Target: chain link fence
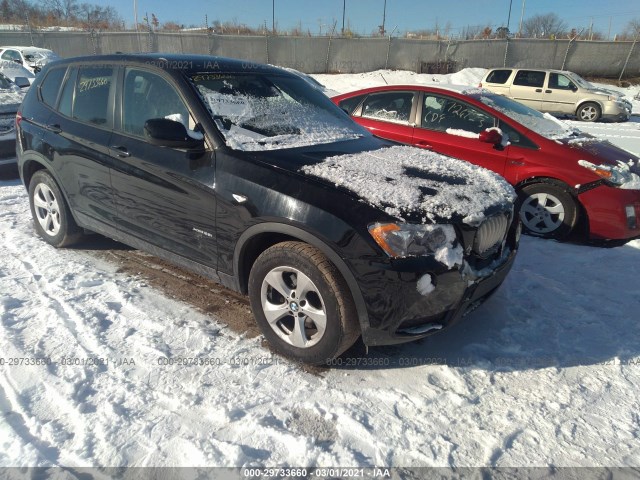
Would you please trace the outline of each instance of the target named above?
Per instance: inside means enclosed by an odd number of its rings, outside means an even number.
[[[50,49],[65,57],[123,52],[155,52],[200,54],[223,56],[293,68],[306,73],[358,73],[381,69],[397,69],[431,73],[450,73],[468,67],[514,67],[567,69],[585,76],[620,78],[640,77],[640,55],[633,42],[584,41],[529,39],[470,40],[423,40],[388,37],[366,38],[216,35],[211,33],[121,32],[11,32],[0,32],[0,45],[32,45]]]

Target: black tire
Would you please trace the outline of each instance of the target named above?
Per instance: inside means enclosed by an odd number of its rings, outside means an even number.
[[[576,113],[578,120],[586,122],[594,122],[600,119],[601,115],[601,110],[600,106],[596,103],[592,102],[586,102],[579,107]]]
[[[519,190],[516,207],[521,219],[525,232],[532,235],[560,240],[568,236],[577,224],[578,210],[575,200],[569,192],[558,184],[542,182],[527,185]]]
[[[51,175],[45,170],[39,170],[33,176],[29,185],[29,197],[31,211],[37,233],[48,243],[56,247],[65,247],[73,244],[82,238],[82,231],[76,223],[70,211],[66,201],[60,189]]]
[[[340,355],[356,341],[360,334],[356,311],[347,284],[336,268],[319,249],[301,242],[289,241],[277,244],[264,251],[256,260],[250,272],[248,290],[253,313],[262,332],[273,348],[283,355],[308,364],[324,364]],[[263,298],[272,315],[272,322],[268,322],[263,305]],[[324,314],[324,331],[315,323],[322,324],[316,318],[322,319]],[[278,290],[271,285],[278,283]],[[322,310],[323,315],[317,313]]]

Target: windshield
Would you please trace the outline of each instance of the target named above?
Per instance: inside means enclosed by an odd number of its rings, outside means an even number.
[[[506,115],[517,122],[536,133],[549,139],[561,139],[581,134],[581,132],[570,127],[547,113],[543,114],[529,107],[500,95],[483,92],[482,93],[470,95],[488,106]]]
[[[370,135],[366,130],[356,124],[324,95],[300,78],[292,78],[287,75],[250,73],[238,74],[204,73],[193,75],[191,79],[204,99],[217,126],[224,136],[228,146],[234,149],[247,151],[280,149],[331,143],[348,140]]]
[[[594,88],[592,84],[577,74],[573,72],[564,72],[565,74],[581,87],[583,88],[590,89]]]

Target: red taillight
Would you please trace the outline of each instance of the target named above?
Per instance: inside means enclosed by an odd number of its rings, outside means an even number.
[[[16,114],[15,125],[16,125],[16,129],[18,128],[22,119],[22,116],[20,111],[19,110]]]

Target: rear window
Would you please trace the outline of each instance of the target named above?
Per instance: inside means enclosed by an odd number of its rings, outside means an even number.
[[[43,81],[40,86],[40,94],[43,102],[53,108],[55,109],[58,93],[66,72],[66,68],[57,68],[52,70],[51,70]]]
[[[534,87],[538,88],[543,86],[546,74],[545,72],[539,71],[532,71],[522,70],[517,73],[513,82],[514,85]]]
[[[109,67],[84,67],[79,70],[76,86],[75,97],[73,103],[73,118],[98,125],[107,125],[107,117],[109,94],[112,82],[113,68]]]
[[[486,78],[486,82],[490,83],[505,84],[512,72],[512,70],[492,70]]]
[[[364,94],[357,96],[345,99],[339,102],[339,107],[346,112],[351,115],[356,108],[360,103],[365,96]]]

